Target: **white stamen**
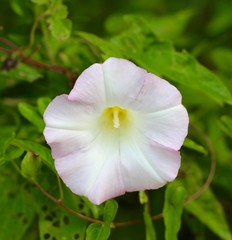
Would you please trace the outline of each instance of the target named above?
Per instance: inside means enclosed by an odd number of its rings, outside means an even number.
[[[113,109],[113,120],[114,128],[119,128],[120,127],[119,112],[117,108],[115,109]]]

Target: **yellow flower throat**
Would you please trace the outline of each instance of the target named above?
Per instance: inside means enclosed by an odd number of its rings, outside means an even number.
[[[101,116],[101,120],[102,119],[104,124],[109,127],[111,128],[118,129],[122,127],[125,127],[127,120],[127,110],[120,108],[116,106],[113,106],[115,107],[106,108]]]

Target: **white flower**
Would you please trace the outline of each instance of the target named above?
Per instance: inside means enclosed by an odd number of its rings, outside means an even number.
[[[47,142],[51,147],[57,171],[64,182],[74,193],[85,196],[94,204],[99,204],[109,199],[123,194],[127,192],[138,191],[148,189],[156,189],[162,187],[166,182],[173,181],[177,175],[180,165],[180,155],[179,150],[187,133],[188,123],[188,113],[181,103],[181,96],[178,90],[166,81],[138,67],[128,60],[114,58],[110,58],[102,64],[93,64],[81,74],[69,95],[64,94],[55,98],[49,105],[44,114],[46,126],[44,133]]]

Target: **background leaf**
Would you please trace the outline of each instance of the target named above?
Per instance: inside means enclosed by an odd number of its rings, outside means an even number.
[[[164,213],[164,221],[166,229],[165,232],[165,239],[168,240],[174,240],[178,239],[177,235],[181,225],[181,215],[183,211],[184,203],[184,201],[186,197],[186,190],[180,185],[179,187],[175,182],[173,183],[168,185],[165,194],[165,201],[163,215]]]

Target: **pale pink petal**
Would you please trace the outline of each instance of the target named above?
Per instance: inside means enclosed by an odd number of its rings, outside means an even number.
[[[106,105],[105,100],[106,102],[105,95],[105,88],[102,64],[93,64],[88,68],[84,71],[81,74],[78,78],[73,88],[68,97],[71,100],[77,101],[81,103],[87,103],[88,105],[92,105],[96,108],[98,108],[102,109],[102,107]]]
[[[186,137],[188,130],[188,126],[189,120],[187,112],[185,108],[181,105],[177,105],[177,106],[164,110],[157,112],[142,114],[139,122],[137,125],[137,127],[141,133],[151,140],[157,143],[167,147],[175,150],[179,150],[183,143],[185,137]]]
[[[98,111],[93,107],[89,105],[79,103],[75,101],[71,101],[69,100],[67,95],[64,94],[55,98],[48,106],[44,114],[44,119],[47,127],[64,129],[77,130],[89,129],[96,120],[96,119],[102,111]]]
[[[103,71],[105,83],[106,100],[108,106],[121,106],[122,108],[126,108],[130,102],[134,101],[135,98],[139,93],[144,83],[144,80],[147,73],[145,70],[137,66],[128,60],[116,58],[108,58],[103,64]]]
[[[179,152],[171,150],[154,144],[150,142],[144,136],[140,135],[140,139],[131,138],[113,135],[111,139],[103,133],[102,135],[97,137],[92,143],[84,148],[62,158],[56,159],[55,163],[57,171],[65,183],[74,193],[86,196],[92,203],[99,204],[111,198],[124,194],[125,192],[145,190],[146,189],[155,189],[163,186],[167,181],[171,181],[176,177],[180,164],[180,157]]]
[[[165,80],[162,79],[153,74],[149,73],[145,75],[145,77],[143,86],[140,91],[139,93],[131,104],[130,106],[133,110],[143,112],[151,112],[158,111],[172,107],[181,104],[181,95],[180,93],[175,87]]]
[[[106,200],[123,194],[125,191],[121,175],[119,152],[118,143],[119,145],[118,138],[114,136],[112,139],[107,138],[103,135],[99,135],[92,143],[81,149],[73,153],[62,158],[56,159],[55,164],[57,170],[59,174],[64,182],[74,193],[85,196],[89,199],[92,203],[99,204]]]
[[[48,144],[50,145],[52,151],[52,155],[56,160],[56,158],[60,158],[70,154],[71,153],[77,151],[79,151],[89,145],[93,140],[95,136],[95,135],[92,131],[88,130],[78,130],[62,129],[56,128],[46,127],[44,131],[44,135]]]
[[[139,141],[135,141],[131,140],[129,144],[125,144],[121,146],[122,158],[121,156],[122,163],[121,165],[123,174],[122,174],[126,191],[130,192],[133,191],[139,191],[149,189],[156,189],[162,187],[166,182],[173,181],[177,175],[180,165],[180,155],[178,151],[171,150],[164,147],[158,145],[143,137],[140,137]]]

